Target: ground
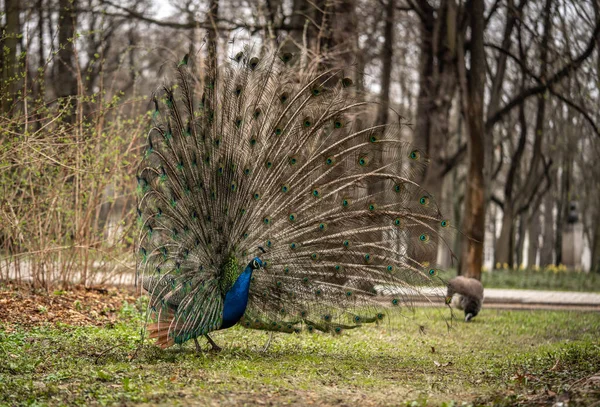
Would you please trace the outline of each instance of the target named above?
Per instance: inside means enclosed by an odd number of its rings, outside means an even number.
[[[0,405],[231,405],[374,405],[442,406],[479,405],[561,405],[578,406],[600,405],[600,314],[591,312],[507,311],[486,309],[470,324],[463,323],[459,315],[453,320],[446,308],[420,308],[377,326],[368,326],[336,336],[319,334],[275,335],[268,350],[262,351],[269,334],[237,328],[215,333],[212,338],[225,349],[220,353],[195,353],[192,342],[162,351],[148,341],[140,342],[143,303],[130,291],[72,289],[41,296],[5,287],[0,292],[0,359],[7,363],[0,363]]]

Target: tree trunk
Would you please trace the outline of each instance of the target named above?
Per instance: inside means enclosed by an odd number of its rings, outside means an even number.
[[[328,68],[337,67],[347,68],[354,62],[354,53],[355,41],[357,34],[357,20],[355,0],[321,0],[320,5],[317,12],[319,17],[320,31],[318,35],[318,43],[317,54],[319,58],[324,58],[323,65]]]
[[[516,241],[514,253],[514,257],[515,261],[513,266],[518,269],[523,265],[523,253],[525,237],[525,232],[527,228],[526,222],[527,223],[525,214],[519,215],[517,226],[518,224],[517,231],[518,235],[516,237]]]
[[[209,9],[207,14],[207,18],[212,27],[208,30],[207,37],[207,49],[208,53],[207,58],[207,69],[209,73],[216,74],[218,63],[218,34],[217,23],[219,16],[219,0],[210,0]]]
[[[378,108],[378,123],[387,123],[389,115],[390,92],[393,57],[394,31],[394,18],[395,0],[387,0],[386,11],[386,18],[384,32],[384,44],[381,52],[382,66],[380,104]]]
[[[596,222],[593,228],[593,235],[592,242],[590,242],[592,251],[590,272],[600,273],[600,222]]]
[[[563,233],[566,223],[568,208],[568,203],[570,191],[572,164],[572,158],[567,150],[564,154],[561,178],[560,197],[557,203],[556,231],[555,244],[555,264],[557,265],[562,264],[562,251]]]
[[[44,23],[45,19],[44,14],[44,0],[37,0],[38,16],[38,60],[39,60],[38,64],[40,75],[39,80],[37,84],[37,95],[36,95],[39,100],[44,100],[44,81],[45,63],[46,55],[45,57],[44,38]],[[42,124],[38,122],[38,126]]]
[[[469,12],[469,23],[471,31],[470,52],[470,71],[467,78],[465,60],[460,61],[459,65],[462,72],[462,82],[465,86],[463,100],[468,132],[468,154],[469,160],[465,198],[465,205],[463,231],[470,239],[464,239],[462,253],[461,274],[474,278],[481,279],[481,271],[483,263],[483,250],[485,231],[485,181],[483,173],[484,161],[484,118],[483,111],[486,68],[483,33],[484,29],[484,0],[473,0]]]
[[[444,164],[444,157],[447,150],[447,143],[449,131],[450,112],[457,85],[456,75],[457,23],[457,15],[455,0],[442,3],[437,11],[431,7],[423,9],[420,27],[419,95],[418,95],[416,115],[417,120],[414,133],[414,144],[423,149],[429,158],[430,162],[423,177],[423,188],[429,192],[440,204],[443,184],[443,175],[446,171]]]
[[[1,65],[0,66],[0,105],[1,111],[7,114],[13,107],[15,103],[14,95],[16,95],[19,84],[17,72],[17,66],[18,62],[17,55],[19,40],[18,36],[20,33],[19,8],[20,2],[16,0],[5,0],[5,23],[3,36],[0,41],[2,48],[0,58]]]
[[[540,252],[540,266],[546,266],[554,263],[553,259],[555,234],[553,225],[555,225],[553,212],[554,206],[554,198],[551,194],[547,194],[544,200],[544,209],[543,216],[544,220],[543,225],[543,235],[542,246]]]
[[[530,218],[528,230],[529,243],[528,252],[527,268],[530,269],[537,265],[537,256],[540,249],[539,237],[541,233],[541,229],[540,214],[538,208],[533,208],[533,213]]]
[[[314,5],[309,3],[307,0],[293,0],[292,5],[292,14],[290,20],[291,26],[293,27],[285,41],[284,48],[285,50],[296,54],[305,52],[304,47],[311,49],[316,39],[316,31],[313,23],[314,21]],[[300,63],[303,69],[306,61]]]
[[[497,263],[499,263],[501,268],[512,268],[513,264],[512,249],[512,242],[514,234],[514,212],[511,201],[506,201],[504,207],[500,234],[496,242],[495,253],[495,259]]]
[[[487,118],[489,119],[499,108],[503,92],[502,88],[504,81],[506,70],[508,55],[504,52],[499,52],[496,61],[496,71],[492,81],[492,87],[490,93],[490,99],[487,108]],[[506,21],[503,38],[501,46],[502,50],[509,50],[512,42],[512,33],[516,23],[527,0],[521,0],[517,8],[515,8],[513,0],[508,0],[506,7]],[[493,132],[490,130],[486,136],[485,170],[486,180],[489,184],[493,175],[494,161],[494,141]]]
[[[68,122],[73,121],[75,114],[74,110],[75,102],[70,98],[78,94],[78,77],[75,66],[75,44],[76,40],[74,36],[77,23],[77,0],[59,0],[59,21],[58,36],[59,48],[55,74],[55,91],[58,98],[61,99],[61,106],[67,110],[64,120]]]
[[[515,216],[524,217],[530,204],[535,198],[539,190],[540,180],[540,169],[543,165],[542,148],[545,114],[545,96],[538,96],[538,103],[532,155],[526,179],[519,191],[513,193],[521,161],[525,151],[527,136],[527,121],[525,113],[525,105],[524,100],[519,106],[519,115],[520,135],[505,182],[505,197],[504,206],[511,209],[503,216],[511,216],[510,220],[503,222],[503,229],[501,233],[509,233],[504,229],[504,225],[513,225]],[[544,31],[540,54],[540,68],[541,76],[545,77],[547,70],[547,45],[550,40],[550,34],[551,22],[550,17],[552,0],[546,0],[544,19]],[[507,242],[514,240],[514,235],[510,239],[503,235],[503,239],[499,239],[497,250],[497,261],[502,264],[507,263],[512,268],[514,252],[506,246]],[[517,246],[517,267],[521,266],[522,252],[522,247],[518,247],[524,240],[521,232]],[[519,39],[520,59],[526,65],[526,54],[521,39],[521,32],[519,28]],[[526,73],[522,72],[521,88],[526,86]],[[521,231],[522,221],[519,222],[519,231]],[[510,231],[515,231],[512,226]]]
[[[525,113],[525,107],[522,103],[519,107],[519,117],[520,133],[516,148],[514,152],[510,167],[507,174],[504,187],[504,194],[503,217],[501,232],[496,244],[496,261],[504,267],[513,268],[513,254],[514,228],[516,212],[515,208],[517,200],[513,197],[513,193],[521,160],[526,146],[527,132],[527,125]],[[521,83],[525,84],[524,75]]]

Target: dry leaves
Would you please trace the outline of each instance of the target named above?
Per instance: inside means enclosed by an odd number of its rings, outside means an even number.
[[[135,302],[137,296],[133,288],[97,287],[88,288],[80,286],[73,286],[65,290],[58,290],[51,293],[42,293],[32,292],[28,287],[22,286],[10,285],[0,290],[0,323],[8,325],[32,326],[59,322],[75,326],[92,325],[103,325],[116,319],[117,313],[124,301],[131,303]]]

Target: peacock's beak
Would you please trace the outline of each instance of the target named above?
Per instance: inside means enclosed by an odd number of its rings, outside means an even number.
[[[446,296],[445,299],[445,304],[447,304],[447,305],[451,303],[452,299],[452,296]]]

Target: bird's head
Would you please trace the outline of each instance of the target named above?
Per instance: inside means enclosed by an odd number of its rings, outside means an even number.
[[[262,268],[264,263],[263,262],[259,257],[255,257],[249,264],[249,268],[250,267],[252,271],[254,271],[260,268]]]

